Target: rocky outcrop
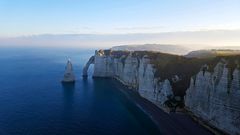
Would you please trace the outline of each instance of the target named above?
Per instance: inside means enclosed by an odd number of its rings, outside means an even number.
[[[91,64],[94,64],[94,61],[95,57],[94,56],[90,57],[90,58],[86,64],[83,69],[83,76],[86,77],[88,76],[88,69]]]
[[[71,62],[70,59],[67,61],[67,63],[64,75],[62,82],[64,83],[75,82],[75,76],[73,72],[73,67]]]
[[[194,115],[200,117],[208,123],[213,126],[218,128],[227,133],[235,135],[240,135],[240,71],[236,68],[233,73],[233,78],[230,77],[230,70],[226,67],[226,63],[222,62],[219,62],[214,69],[214,73],[201,71],[196,75],[196,77],[191,79],[190,86],[186,93],[185,100],[185,104],[187,109],[194,113]]]

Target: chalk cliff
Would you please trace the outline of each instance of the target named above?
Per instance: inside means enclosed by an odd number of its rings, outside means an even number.
[[[95,52],[95,55],[90,58],[83,71],[83,75],[87,77],[87,69],[90,64],[94,64],[94,72],[93,77],[106,77],[115,78],[128,87],[137,91],[142,97],[147,99],[161,108],[166,107],[175,107],[179,105],[178,103],[184,102],[187,109],[197,116],[201,118],[209,124],[229,134],[240,134],[240,73],[238,64],[236,64],[235,59],[231,58],[232,64],[226,59],[221,58],[202,59],[188,58],[181,56],[150,52],[142,51],[133,51],[135,52],[123,51],[100,50]],[[239,57],[236,58],[239,62]]]
[[[170,83],[167,79],[162,81],[158,78],[154,77],[155,70],[150,62],[150,60],[147,55],[140,57],[139,57],[135,55],[131,52],[113,52],[111,53],[107,51],[100,50],[95,52],[94,58],[94,62],[92,57],[89,61],[93,61],[87,63],[83,71],[83,75],[87,77],[87,68],[89,64],[90,63],[94,64],[94,70],[93,77],[109,77],[114,78],[118,80],[122,83],[130,88],[137,90],[140,95],[145,98],[151,101],[157,105],[159,106],[163,106],[165,101],[169,98],[167,97],[173,96],[173,92],[172,92]]]
[[[196,76],[196,77],[191,79],[190,87],[188,89],[186,93],[185,100],[185,104],[187,109],[188,109],[192,112],[197,116],[202,118],[208,123],[230,134],[236,135],[240,135],[240,73],[238,68],[235,68],[233,74],[233,78],[230,77],[231,75],[226,63],[222,62],[219,62],[214,69],[214,72],[208,72],[202,73],[205,71],[200,71]]]
[[[75,76],[73,72],[73,67],[71,62],[70,59],[67,61],[67,63],[64,75],[62,82],[64,83],[75,82]]]

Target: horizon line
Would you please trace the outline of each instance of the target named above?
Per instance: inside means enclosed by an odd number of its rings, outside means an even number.
[[[105,36],[110,35],[134,35],[141,34],[139,35],[144,34],[160,34],[177,33],[183,33],[200,32],[206,32],[227,31],[225,32],[234,31],[240,31],[240,28],[236,28],[238,29],[208,29],[192,30],[187,30],[171,31],[155,32],[138,32],[120,33],[122,32],[118,33],[96,33],[98,32],[94,33],[45,33],[31,34],[15,35],[8,36],[2,35],[0,35],[0,38],[14,38],[29,37],[46,36],[52,36],[69,35],[97,35],[102,36],[107,35]]]

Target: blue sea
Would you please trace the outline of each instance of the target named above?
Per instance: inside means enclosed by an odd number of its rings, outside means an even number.
[[[94,50],[89,50],[58,48],[0,48],[0,135],[136,135],[148,135],[159,134],[158,128],[145,113],[120,91],[121,86],[116,85],[113,79],[102,79],[82,78],[82,68],[90,56],[94,54]],[[66,63],[68,58],[71,58],[73,64],[74,72],[77,78],[75,85],[62,85],[60,82],[63,76]],[[93,71],[91,66],[88,73],[91,75]]]

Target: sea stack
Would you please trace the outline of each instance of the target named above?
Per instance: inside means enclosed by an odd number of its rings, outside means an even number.
[[[68,59],[65,71],[64,76],[62,82],[63,83],[74,83],[75,81],[75,76],[73,72],[73,69],[72,64],[70,59]]]

